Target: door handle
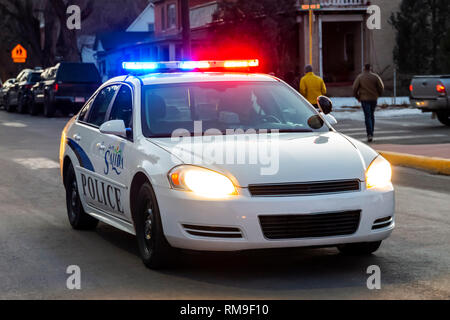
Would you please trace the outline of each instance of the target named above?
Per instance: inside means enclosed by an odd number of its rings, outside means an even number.
[[[107,148],[106,147],[105,145],[101,143],[97,143],[97,145],[96,145],[99,150],[103,151]]]
[[[74,140],[79,141],[81,140],[81,136],[78,134],[74,134],[73,136]]]

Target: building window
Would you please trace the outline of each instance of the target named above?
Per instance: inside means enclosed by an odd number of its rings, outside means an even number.
[[[176,27],[176,8],[175,4],[169,4],[167,7],[167,27],[168,29]]]
[[[165,12],[165,6],[161,6],[161,29],[164,30],[166,29],[166,25]]]

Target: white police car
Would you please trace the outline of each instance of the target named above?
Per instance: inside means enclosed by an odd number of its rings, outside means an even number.
[[[394,227],[394,194],[389,163],[370,147],[335,131],[330,124],[335,119],[328,114],[331,110],[331,101],[324,97],[319,98],[320,113],[293,89],[275,77],[247,72],[235,72],[242,66],[245,71],[258,64],[257,60],[243,61],[204,61],[145,63],[124,63],[124,68],[148,72],[143,75],[122,76],[110,80],[101,86],[77,115],[70,120],[62,133],[60,153],[61,172],[66,190],[68,218],[74,229],[92,229],[101,221],[137,236],[140,252],[145,265],[154,268],[164,265],[173,254],[175,248],[216,251],[312,246],[337,246],[343,253],[368,254],[377,250],[382,240],[390,235]]]

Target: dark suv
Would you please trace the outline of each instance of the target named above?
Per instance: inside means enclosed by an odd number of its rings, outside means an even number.
[[[30,114],[37,114],[40,106],[43,106],[44,115],[48,117],[52,117],[58,109],[65,115],[78,112],[79,110],[101,84],[101,79],[96,66],[92,63],[76,63],[62,62],[53,67],[46,69],[42,75],[42,80],[33,87],[33,97],[30,109]]]
[[[41,70],[23,69],[19,74],[16,79],[14,83],[8,90],[5,97],[5,107],[8,112],[13,112],[17,107],[17,111],[24,114],[27,110],[30,101],[31,95],[31,89],[40,79]]]

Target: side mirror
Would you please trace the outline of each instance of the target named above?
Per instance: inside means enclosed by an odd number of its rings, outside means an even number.
[[[317,101],[318,105],[322,112],[326,115],[332,112],[332,102],[328,97],[324,96],[319,96],[317,99]]]
[[[126,138],[127,138],[127,131],[123,120],[111,120],[102,124],[99,129],[101,133],[106,134],[110,134],[120,136]]]

